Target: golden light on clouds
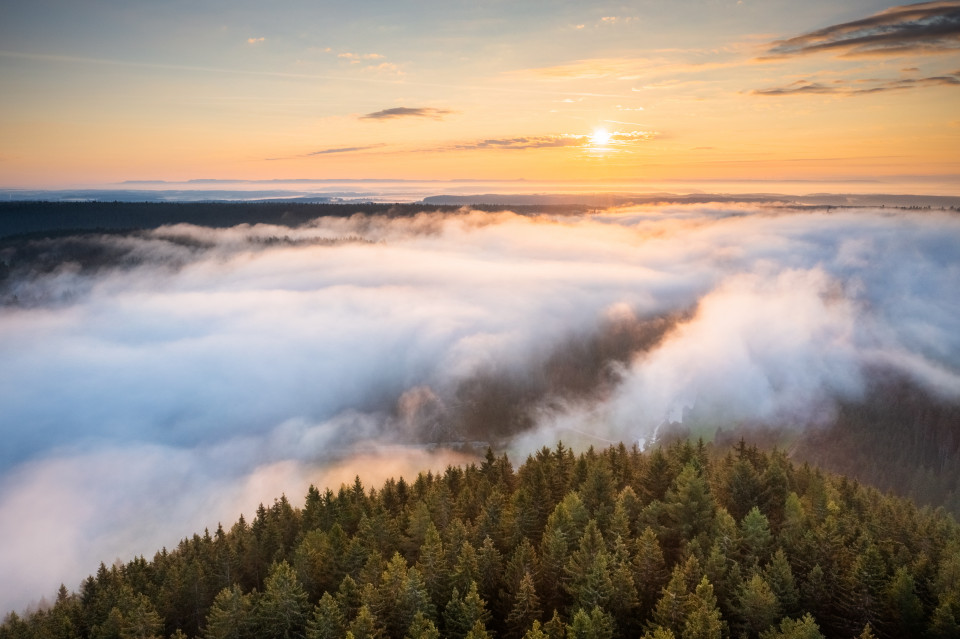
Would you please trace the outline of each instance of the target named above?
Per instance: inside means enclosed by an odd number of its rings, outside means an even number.
[[[613,136],[611,133],[604,128],[596,128],[590,136],[590,143],[594,146],[604,146],[608,144]]]

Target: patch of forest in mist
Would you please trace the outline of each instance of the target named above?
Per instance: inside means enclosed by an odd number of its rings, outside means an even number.
[[[99,569],[74,592],[62,586],[54,601],[25,616],[9,614],[0,629],[2,639],[69,637],[342,638],[563,639],[641,637],[645,639],[747,637],[798,639],[865,637],[955,637],[960,629],[960,526],[941,510],[922,509],[845,478],[791,462],[781,450],[766,453],[741,441],[731,449],[684,441],[644,452],[622,445],[575,454],[561,444],[532,453],[517,469],[509,458],[489,452],[481,463],[389,480],[379,487],[365,486],[360,477],[336,490],[311,486],[302,506],[282,497],[258,508],[254,517],[183,539],[176,548]]]

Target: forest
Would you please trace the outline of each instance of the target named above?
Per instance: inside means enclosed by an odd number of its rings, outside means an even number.
[[[360,477],[336,490],[310,487],[302,508],[283,497],[258,508],[254,517],[183,539],[176,548],[110,566],[104,564],[74,592],[62,585],[53,602],[24,615],[8,614],[0,628],[0,639],[53,638],[304,638],[609,639],[625,637],[645,639],[875,637],[960,637],[960,526],[941,508],[922,507],[812,466],[791,462],[783,450],[764,451],[741,440],[729,448],[687,439],[646,451],[621,445],[576,454],[561,443],[528,456],[519,467],[489,450],[479,463],[388,481],[378,488],[364,486]]]

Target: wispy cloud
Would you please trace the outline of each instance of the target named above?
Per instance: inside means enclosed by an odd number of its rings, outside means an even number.
[[[830,26],[791,38],[771,43],[768,53],[760,59],[766,59],[802,55],[819,52],[831,52],[844,57],[887,56],[910,54],[950,53],[960,50],[960,0],[945,0],[893,7],[863,19]]]
[[[546,136],[526,136],[510,138],[488,139],[475,142],[455,145],[452,149],[459,150],[488,149],[522,150],[526,149],[582,146],[589,142],[589,136],[557,135],[548,135]]]
[[[384,120],[408,117],[414,117],[435,119],[439,120],[445,116],[455,113],[453,110],[426,107],[395,107],[366,114],[360,117],[360,119]]]
[[[382,147],[386,145],[384,143],[370,145],[346,147],[329,148],[307,153],[305,157],[332,154],[347,153],[368,150]]]
[[[357,63],[364,60],[372,60],[383,59],[385,56],[375,53],[360,54],[349,52],[337,53],[338,58],[348,59],[352,62]]]
[[[250,44],[257,44],[262,43],[265,41],[265,37],[260,36],[262,37],[251,37],[247,39],[247,43]]]
[[[872,80],[861,81],[854,84],[838,80],[828,84],[807,80],[800,80],[785,86],[751,91],[751,94],[763,96],[784,96],[810,94],[821,94],[846,96],[865,95],[893,91],[899,91],[936,86],[960,86],[960,70],[951,74],[919,78],[910,78],[890,80]]]
[[[336,147],[323,149],[303,154],[281,157],[265,158],[266,160],[271,161],[283,160],[334,154],[360,152],[385,147],[385,143],[378,144],[344,147]]]
[[[474,142],[454,145],[450,150],[472,150],[487,149],[518,150],[548,148],[604,146],[624,146],[653,139],[658,133],[651,131],[630,131],[628,132],[615,132],[611,134],[604,144],[599,144],[593,136],[569,134],[548,135],[487,139]]]

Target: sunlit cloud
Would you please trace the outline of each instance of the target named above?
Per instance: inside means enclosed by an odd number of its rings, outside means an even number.
[[[398,76],[404,76],[405,73],[400,66],[394,63],[385,62],[373,65],[369,65],[362,67],[362,71],[366,73],[381,73],[392,74]]]
[[[265,37],[260,36],[262,37],[252,37],[247,39],[247,43],[250,44],[257,44],[262,43],[265,41]]]
[[[830,26],[794,37],[772,43],[763,59],[802,55],[820,52],[829,52],[845,57],[894,56],[909,54],[931,54],[954,53],[960,50],[960,0],[939,0],[937,1],[892,7],[867,18]]]
[[[352,60],[350,61],[358,62],[366,60],[375,60],[384,58],[384,56],[376,53],[360,54],[348,52],[337,53],[337,57]]]
[[[648,141],[656,137],[658,133],[651,131],[604,132],[602,144],[596,134],[570,134],[526,136],[486,139],[474,142],[457,144],[447,150],[472,150],[489,149],[514,150],[601,146],[605,145],[622,146]]]
[[[600,21],[596,24],[602,27],[623,24],[629,24],[640,19],[636,16],[605,16],[600,18]]]

